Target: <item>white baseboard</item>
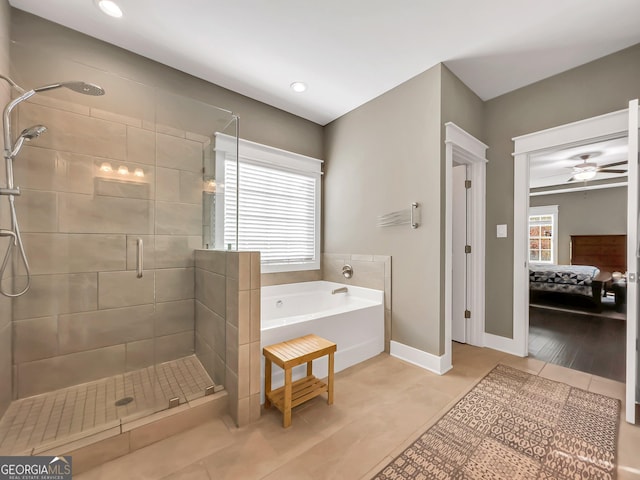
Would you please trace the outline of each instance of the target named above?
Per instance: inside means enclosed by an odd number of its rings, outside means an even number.
[[[451,362],[450,358],[447,360],[447,355],[437,356],[392,340],[390,343],[390,355],[407,362],[441,375],[451,369]]]
[[[526,356],[521,353],[516,341],[513,339],[508,338],[484,332],[484,345],[485,347],[500,351],[521,357]]]

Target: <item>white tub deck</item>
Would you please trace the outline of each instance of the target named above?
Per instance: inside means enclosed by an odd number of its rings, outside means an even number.
[[[263,287],[261,291],[261,347],[295,338],[312,333],[336,343],[338,348],[335,357],[335,373],[379,354],[384,350],[384,295],[383,291],[322,281]],[[324,378],[327,374],[327,359],[323,358],[313,362],[314,374],[319,378]],[[283,385],[283,372],[274,366],[272,381],[273,389]],[[293,370],[293,380],[306,376],[305,366],[301,366]],[[264,402],[264,358],[262,358],[261,371],[261,397]],[[348,292],[332,294],[332,290],[347,286]]]

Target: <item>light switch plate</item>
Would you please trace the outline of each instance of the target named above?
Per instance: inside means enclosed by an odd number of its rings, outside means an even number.
[[[506,238],[507,236],[507,226],[506,224],[502,224],[500,225],[496,225],[496,234],[497,238]]]

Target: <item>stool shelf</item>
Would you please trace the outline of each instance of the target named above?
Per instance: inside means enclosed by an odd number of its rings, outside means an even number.
[[[312,375],[296,381],[292,383],[292,399],[291,406],[293,408],[323,393],[327,392],[328,387],[327,384]],[[284,413],[284,400],[285,388],[284,386],[269,392],[269,399],[273,405],[277,407],[280,411]]]

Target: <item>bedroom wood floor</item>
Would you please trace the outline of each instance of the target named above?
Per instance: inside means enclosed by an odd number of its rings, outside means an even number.
[[[621,382],[625,382],[626,346],[626,321],[600,317],[591,315],[531,307],[530,312],[529,347],[529,357],[615,380]]]

